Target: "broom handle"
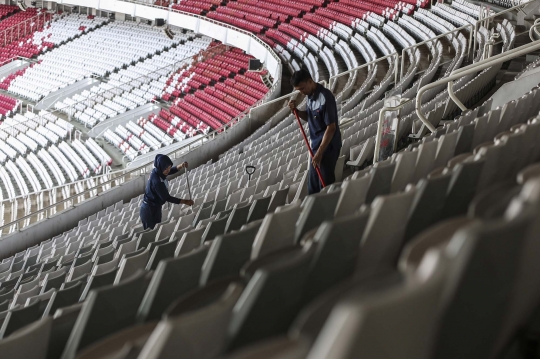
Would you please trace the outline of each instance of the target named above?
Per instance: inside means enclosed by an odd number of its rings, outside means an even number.
[[[187,169],[188,168],[184,167],[185,171],[186,178],[187,182],[188,191],[189,195],[189,199],[192,200],[192,195],[191,193],[189,179]],[[192,213],[193,213],[193,209],[191,205],[190,208]]]
[[[314,155],[312,150],[310,146],[305,132],[298,114],[297,110],[295,108],[294,113],[294,114],[304,139],[306,146],[308,149],[311,159],[313,159]],[[318,166],[314,167],[315,169],[318,175],[318,176],[323,188],[327,186],[326,185],[323,179],[322,175]]]
[[[190,201],[192,198],[190,187],[189,179],[187,169],[188,168],[184,167],[185,171],[185,172],[187,183],[188,190],[189,196]]]

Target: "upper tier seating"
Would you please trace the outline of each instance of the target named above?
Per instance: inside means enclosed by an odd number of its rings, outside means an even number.
[[[7,17],[15,13],[20,10],[19,9],[18,6],[10,5],[0,5],[0,20],[2,20]]]
[[[93,76],[103,77],[123,67],[157,52],[173,46],[174,42],[163,35],[159,29],[146,25],[129,22],[116,21],[84,35],[39,57],[40,63],[28,70],[21,76],[16,78],[9,87],[8,91],[33,101],[37,101],[51,93],[83,79]],[[131,36],[134,31],[138,34],[137,38]]]
[[[136,62],[128,67],[110,75],[110,80],[74,96],[55,103],[54,107],[76,119],[88,127],[92,127],[105,120],[145,104],[163,95],[167,80],[173,71],[183,60],[191,57],[207,47],[210,42],[210,38],[195,38],[192,33],[178,34],[174,41],[179,46],[169,48],[162,52]]]
[[[109,166],[112,162],[111,158],[90,138],[85,144],[78,140],[68,142],[69,133],[73,131],[73,125],[45,111],[41,111],[38,115],[27,111],[24,116],[17,114],[12,117],[8,117],[0,127],[0,163],[16,170],[14,178],[18,185],[12,186],[7,182],[0,183],[0,190],[5,192],[4,198],[11,198],[63,185],[102,172],[104,166]]]
[[[8,96],[7,96],[0,94],[0,120],[14,113],[19,106],[21,102]]]
[[[210,44],[206,38],[204,42],[198,42],[197,46],[204,45],[208,46],[207,50],[201,49],[200,55],[190,57],[174,65],[180,69],[175,73],[167,72],[168,79],[163,75],[159,82],[163,91],[160,96],[166,100],[176,99],[168,110],[163,109],[157,114],[152,113],[147,119],[142,118],[105,130],[103,137],[123,153],[128,160],[133,160],[140,154],[145,154],[189,137],[207,133],[211,130],[221,131],[222,127],[230,122],[264,97],[268,89],[261,77],[267,74],[266,70],[260,73],[246,72],[249,59],[241,50],[233,48],[228,49],[216,43]],[[87,101],[84,95],[56,104],[57,108],[61,108],[70,101],[82,101],[74,107],[79,111],[73,116],[77,119]],[[95,122],[97,111],[86,117]],[[201,48],[193,47],[188,51],[193,51]],[[195,61],[201,55],[203,60]],[[111,86],[110,82],[101,86]],[[96,98],[89,97],[92,101]]]
[[[0,64],[3,64],[19,56],[30,58],[36,56],[42,51],[43,47],[39,45],[34,44],[32,40],[32,34],[36,31],[42,30],[52,18],[51,14],[40,9],[30,8],[27,11],[14,13],[15,15],[10,16],[0,22],[0,34],[2,34],[0,42]]]
[[[17,41],[12,45],[16,48],[14,53],[7,50],[2,52],[2,59],[6,60],[15,56],[19,56],[32,57],[53,48],[58,45],[75,38],[86,32],[90,31],[107,22],[107,19],[94,17],[90,19],[85,15],[76,14],[60,15],[55,14],[52,18],[50,23],[42,31],[35,31],[33,35],[29,36],[23,41]],[[7,90],[12,81],[17,77],[23,75],[26,69],[22,69],[4,79],[0,79],[0,89]],[[31,49],[32,53],[23,53],[25,48]]]

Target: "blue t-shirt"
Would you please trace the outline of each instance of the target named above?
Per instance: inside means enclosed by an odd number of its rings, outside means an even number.
[[[335,123],[336,125],[336,130],[332,139],[325,152],[325,154],[330,154],[340,150],[342,145],[341,135],[339,126],[337,108],[335,98],[331,91],[319,84],[318,83],[314,93],[310,96],[308,96],[307,107],[306,109],[307,113],[312,150],[316,153],[321,143],[328,125]]]

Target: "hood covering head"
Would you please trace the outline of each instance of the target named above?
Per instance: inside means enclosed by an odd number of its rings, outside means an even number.
[[[167,156],[165,155],[157,154],[154,161],[154,166],[157,170],[157,174],[162,178],[166,178],[166,177],[163,173],[168,167],[173,165],[173,164],[172,160]]]

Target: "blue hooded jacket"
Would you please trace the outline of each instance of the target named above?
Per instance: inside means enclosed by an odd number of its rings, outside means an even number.
[[[170,166],[173,166],[170,171],[169,175],[175,174],[178,170],[173,164],[172,160],[168,156],[159,154],[155,156],[154,168],[147,183],[145,191],[144,200],[150,206],[160,207],[167,202],[178,204],[180,205],[181,199],[174,197],[169,194],[167,177],[162,172]]]

